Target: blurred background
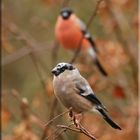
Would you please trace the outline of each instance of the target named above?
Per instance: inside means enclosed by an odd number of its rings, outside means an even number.
[[[85,113],[82,123],[94,136],[101,140],[138,140],[138,27],[139,23],[138,16],[138,0],[104,0],[97,6],[97,0],[92,0],[88,1],[84,0],[20,0],[3,0],[2,3],[2,95],[2,111],[1,115],[2,123],[2,140],[43,140],[45,136],[49,139],[72,140],[89,140],[88,136],[70,131],[67,131],[59,135],[59,131],[56,126],[58,124],[69,124],[69,119],[68,115],[64,115],[51,124],[44,136],[44,126],[50,119],[66,110],[55,98],[53,93],[51,69],[59,62],[68,62],[72,59],[74,54],[62,48],[56,41],[54,33],[55,24],[61,8],[65,6],[71,7],[80,18],[86,23],[90,20],[89,19],[95,10],[97,8],[97,12],[88,29],[94,38],[100,53],[99,54],[99,58],[102,64],[108,73],[109,77],[103,77],[91,62],[79,55],[74,63],[79,69],[82,74],[88,81],[99,99],[104,103],[113,119],[122,127],[123,131],[118,131],[113,129],[109,126],[97,115],[89,113]]]

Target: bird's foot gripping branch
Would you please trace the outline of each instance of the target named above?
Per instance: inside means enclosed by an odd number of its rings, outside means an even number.
[[[72,110],[72,108],[68,108],[70,109],[58,115],[53,118],[46,124],[45,125],[44,131],[42,136],[41,140],[48,140],[52,138],[52,136],[54,140],[55,140],[59,137],[64,133],[69,130],[70,131],[76,132],[77,133],[81,133],[85,135],[90,138],[92,139],[90,140],[96,140],[96,139],[87,129],[83,127],[81,123],[78,121],[76,116]],[[68,114],[70,118],[72,121],[73,122],[68,125],[62,124],[58,124],[56,125],[56,129],[50,134],[48,133],[50,128],[52,127],[50,125],[57,119],[63,116],[63,115],[67,114]]]

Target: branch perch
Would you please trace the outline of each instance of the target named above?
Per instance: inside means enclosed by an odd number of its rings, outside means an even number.
[[[62,128],[65,130],[63,131],[69,130],[80,133],[82,133],[89,137],[93,140],[97,140],[96,139],[93,135],[89,134],[91,133],[89,132],[80,124],[80,127],[73,128],[65,125],[57,125],[57,127]]]
[[[53,135],[46,137],[46,133],[48,129],[48,126],[57,119],[67,113],[69,113],[70,118],[72,118],[73,123],[67,126],[68,125],[57,125],[58,128],[62,128],[64,130],[62,130],[56,135],[54,139],[55,139],[60,136],[60,135],[68,130],[75,131],[73,132],[81,133],[85,135],[93,140],[96,140],[96,138],[85,128],[78,122],[77,123],[76,118],[72,110],[72,108],[69,109],[69,110],[62,113],[58,115],[52,119],[46,124],[45,123],[45,127],[41,140],[47,140]],[[58,130],[57,128],[56,131],[52,134],[55,134]],[[75,127],[72,127],[73,126]]]

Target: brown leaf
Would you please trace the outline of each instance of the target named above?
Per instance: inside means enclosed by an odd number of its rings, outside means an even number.
[[[47,94],[49,97],[54,95],[53,84],[53,80],[49,78],[48,77],[46,84],[46,88]]]
[[[119,99],[125,99],[126,97],[125,93],[122,87],[121,86],[118,86],[114,87],[112,95],[116,98]]]

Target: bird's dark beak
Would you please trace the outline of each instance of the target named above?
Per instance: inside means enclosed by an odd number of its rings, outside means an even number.
[[[51,72],[53,73],[51,74],[55,74],[56,72],[56,70],[54,68]]]
[[[63,19],[68,19],[69,18],[69,14],[66,12],[65,12],[61,14]]]
[[[65,18],[68,16],[68,13],[65,12],[61,15]]]
[[[59,72],[58,71],[55,67],[51,72],[53,73],[51,74],[55,74],[53,75],[57,76]]]

